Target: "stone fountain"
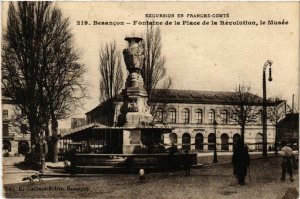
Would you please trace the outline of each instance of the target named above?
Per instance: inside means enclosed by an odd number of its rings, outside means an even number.
[[[85,127],[81,127],[78,131],[73,130],[64,137],[77,141],[86,141],[89,137],[94,140],[106,138],[105,143],[110,144],[110,149],[121,149],[119,150],[114,150],[102,153],[76,153],[70,156],[72,172],[102,172],[106,169],[110,169],[109,172],[114,172],[118,170],[130,170],[141,168],[152,168],[160,171],[174,167],[179,168],[184,157],[183,153],[176,153],[171,155],[165,150],[159,152],[154,150],[154,145],[163,144],[162,135],[171,133],[172,129],[167,127],[158,127],[153,124],[153,117],[150,113],[150,108],[147,103],[148,99],[148,95],[144,87],[144,82],[141,73],[142,66],[144,62],[144,50],[141,42],[143,38],[137,37],[126,37],[125,39],[128,43],[128,48],[124,49],[123,53],[126,66],[129,74],[126,80],[125,87],[122,91],[123,99],[123,103],[121,109],[121,113],[118,117],[118,126],[112,127],[103,126],[96,124],[90,124]],[[189,154],[193,159],[195,164],[197,161],[197,154]]]
[[[148,105],[147,106],[148,97],[147,93],[144,87],[144,83],[143,79],[141,75],[141,69],[144,62],[144,51],[141,45],[142,38],[136,37],[126,37],[125,40],[128,41],[129,47],[123,51],[124,58],[127,70],[128,70],[129,74],[126,81],[125,88],[122,93],[123,95],[123,104],[122,111],[123,117],[121,118],[126,118],[124,122],[124,127],[138,127],[139,124],[144,123],[151,123],[153,119],[152,115],[150,113],[150,109]]]
[[[123,96],[123,105],[121,109],[121,115],[119,123],[125,127],[129,129],[123,131],[123,153],[130,154],[136,152],[142,146],[141,137],[141,131],[142,131],[139,127],[143,124],[147,124],[152,123],[153,119],[152,115],[150,113],[150,108],[147,103],[148,99],[147,93],[144,87],[144,83],[143,79],[141,75],[141,69],[144,62],[144,50],[141,44],[142,38],[138,37],[126,37],[125,40],[128,41],[128,48],[124,49],[123,53],[126,66],[129,73],[126,81],[125,88],[122,92]]]

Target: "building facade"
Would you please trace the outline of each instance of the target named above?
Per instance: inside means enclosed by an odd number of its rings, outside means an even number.
[[[227,109],[235,104],[229,96],[233,96],[233,92],[192,91],[184,90],[168,90],[168,92],[158,96],[153,103],[153,113],[154,119],[153,123],[158,126],[167,126],[173,129],[172,133],[168,134],[164,134],[164,143],[169,144],[174,142],[180,148],[186,148],[190,150],[195,150],[202,151],[213,150],[215,137],[218,151],[231,151],[235,140],[241,136],[241,127],[230,119]],[[96,122],[111,126],[118,124],[118,117],[121,113],[122,107],[122,99],[118,96],[115,100],[115,113],[112,120],[111,115],[105,114],[106,107],[108,103],[103,103],[92,110],[86,113],[87,123],[91,123]],[[262,150],[262,123],[260,115],[256,121],[247,124],[245,130],[245,142],[248,146],[250,150]],[[267,138],[268,146],[273,146],[275,139],[275,127],[268,121],[267,130]],[[258,110],[261,109],[262,100],[259,96],[252,95],[256,102],[252,105]],[[284,103],[284,101],[276,102],[277,104]]]
[[[13,100],[9,99],[11,98],[2,97],[2,132],[3,154],[8,155],[13,155],[24,154],[29,151],[30,143],[30,136],[31,135],[27,134],[26,124],[22,124],[16,116],[15,112],[16,110],[16,106]]]
[[[299,113],[288,113],[285,118],[280,121],[279,122],[276,127],[277,127],[277,131],[278,139],[279,142],[283,140],[284,140],[288,143],[293,145],[294,149],[298,149],[299,143]]]

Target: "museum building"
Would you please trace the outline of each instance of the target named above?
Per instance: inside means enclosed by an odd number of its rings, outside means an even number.
[[[235,105],[231,97],[235,92],[179,90],[171,89],[166,92],[158,89],[154,92],[164,92],[163,96],[158,94],[152,103],[154,107],[153,122],[156,126],[172,127],[172,132],[163,135],[164,144],[169,144],[175,142],[178,148],[185,148],[191,150],[204,151],[213,150],[216,136],[217,150],[222,151],[232,151],[234,141],[241,135],[241,127],[229,119],[227,107]],[[108,100],[102,103],[90,111],[86,113],[86,124],[99,123],[109,126],[118,126],[118,117],[121,113],[122,99],[121,95],[114,99],[115,109],[111,112],[111,104]],[[245,142],[248,146],[250,150],[262,150],[262,138],[263,140],[261,114],[254,123],[248,123],[245,128]],[[267,120],[267,137],[268,147],[274,145],[275,139],[275,127]],[[259,111],[262,107],[262,98],[251,93],[254,100],[253,106]],[[275,105],[280,106],[285,105],[285,100],[273,102],[268,101],[267,106]]]

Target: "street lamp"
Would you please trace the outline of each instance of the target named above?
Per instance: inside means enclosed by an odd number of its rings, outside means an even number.
[[[217,123],[215,119],[213,123],[213,124],[215,136],[214,143],[214,152],[213,163],[218,163],[217,154],[217,142],[216,144],[217,134],[216,132],[217,128]]]
[[[267,157],[267,119],[266,102],[266,70],[269,65],[269,76],[268,80],[271,81],[272,81],[271,70],[271,66],[273,62],[271,60],[267,60],[263,67],[263,105],[262,119],[263,127],[263,154],[261,154],[265,157]]]

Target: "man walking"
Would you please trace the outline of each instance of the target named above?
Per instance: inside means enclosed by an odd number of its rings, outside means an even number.
[[[293,182],[292,164],[293,152],[291,147],[287,146],[286,142],[284,141],[281,142],[282,147],[281,154],[283,158],[282,161],[282,173],[281,180],[284,181],[285,181],[285,177],[286,171],[288,172],[290,177],[290,181]]]
[[[234,172],[234,174],[238,180],[238,183],[241,185],[245,185],[245,177],[247,173],[247,168],[250,164],[250,159],[248,151],[248,149],[244,144],[243,140],[239,138],[234,149],[233,157],[232,158],[232,162],[234,169],[233,174]]]

